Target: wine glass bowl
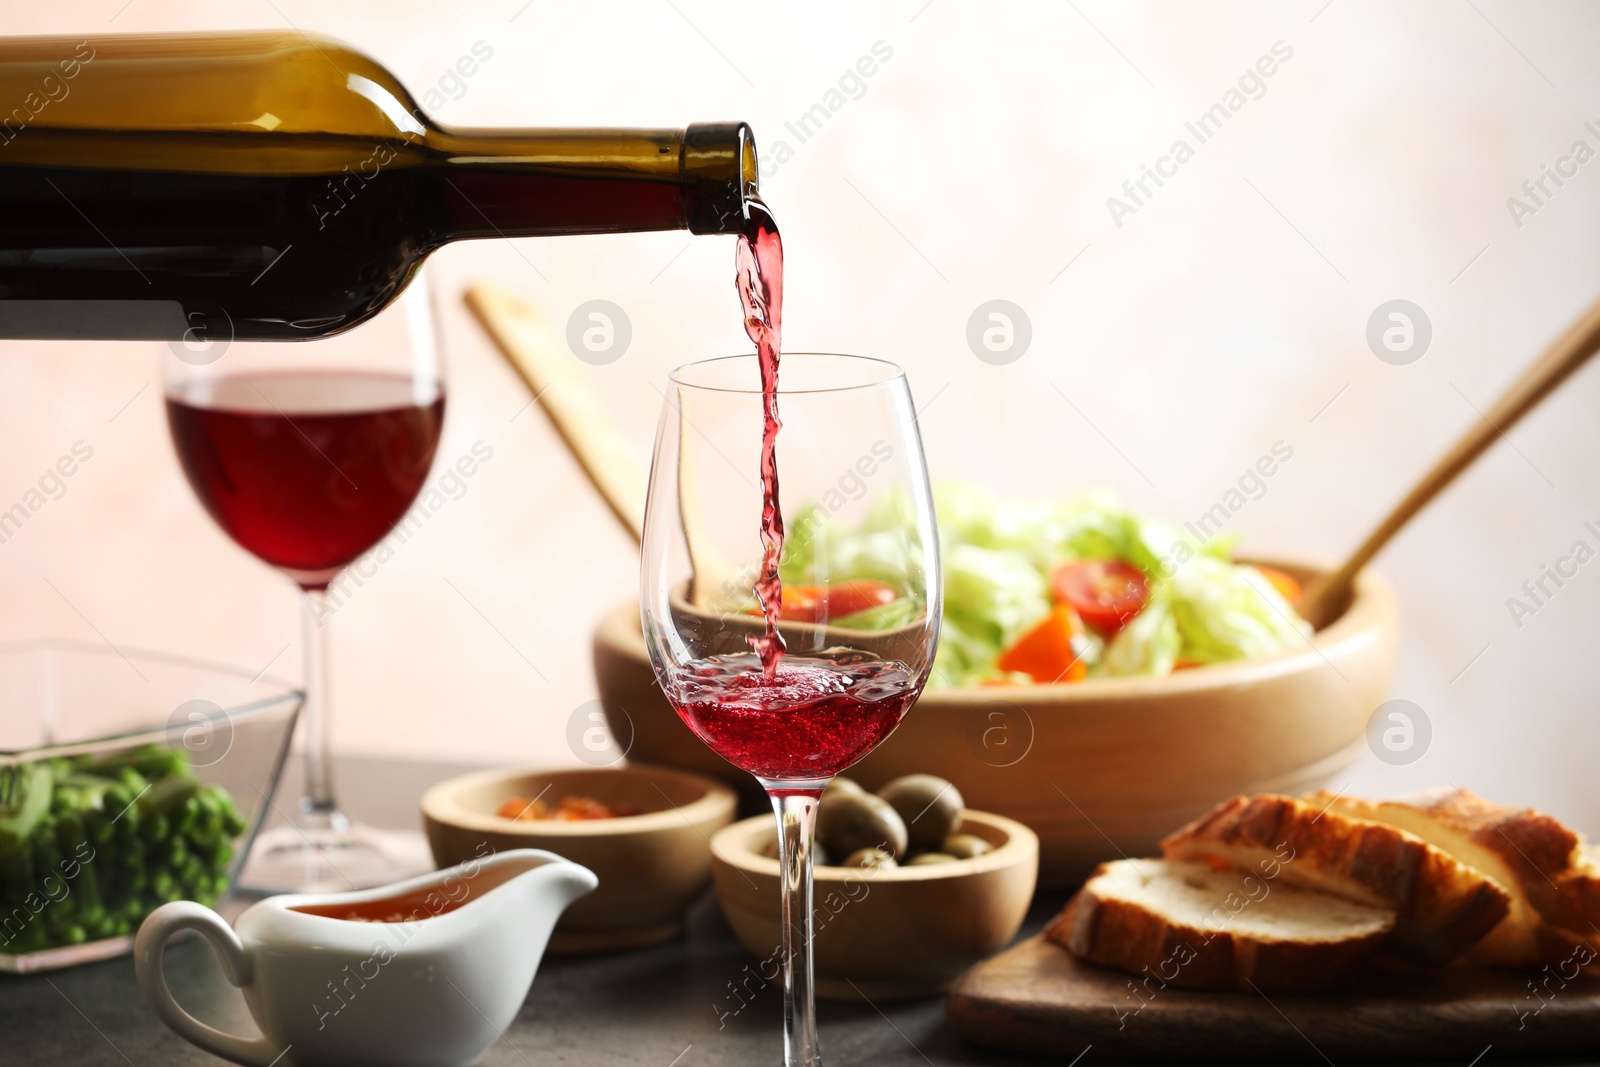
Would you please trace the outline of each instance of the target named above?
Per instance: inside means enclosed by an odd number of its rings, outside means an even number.
[[[306,791],[289,824],[263,834],[242,877],[249,888],[274,891],[327,891],[383,885],[431,867],[421,835],[378,831],[352,823],[335,802],[329,762],[327,655],[334,604],[327,593],[345,567],[372,549],[401,524],[428,477],[441,433],[445,407],[441,347],[426,274],[421,270],[389,308],[347,331],[307,344],[211,340],[172,342],[163,367],[167,418],[179,464],[202,506],[230,539],[295,582],[303,593]]]
[[[772,800],[779,827],[785,1004],[785,1062],[791,1066],[818,1064],[811,956],[812,847],[818,798],[828,781],[887,738],[919,694],[932,667],[942,612],[937,531],[913,402],[903,371],[887,361],[836,354],[785,353],[775,399],[781,428],[768,421],[774,410],[757,355],[725,357],[679,367],[670,377],[656,440],[641,550],[641,616],[644,638],[659,686],[684,723],[720,756],[756,777]],[[767,566],[777,548],[777,582]]]
[[[755,521],[762,511],[758,461],[761,394],[754,355],[728,357],[680,367],[670,379],[655,451],[644,541],[642,616],[646,641],[662,687],[687,724],[719,754],[768,783],[824,782],[879,744],[919,693],[931,667],[939,623],[938,552],[931,501],[909,389],[898,366],[854,355],[786,353],[779,396],[783,427],[778,439],[781,507],[787,529],[780,570],[786,589],[778,626],[787,650],[774,679],[762,677],[752,643],[763,632],[763,617],[752,588],[759,571],[761,546]],[[835,571],[831,546],[841,535],[870,531],[873,557]],[[864,628],[862,612],[893,604],[896,626]]]
[[[442,424],[444,399],[438,383],[393,372],[336,369],[263,370],[171,382],[166,399],[169,424],[185,474],[208,513],[236,543],[306,587],[326,587],[339,572],[388,534],[409,509],[429,471]]]

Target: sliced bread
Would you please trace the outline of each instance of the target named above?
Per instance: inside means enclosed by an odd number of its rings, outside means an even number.
[[[1166,986],[1209,990],[1254,989],[1264,992],[1309,992],[1333,987],[1382,946],[1396,923],[1395,911],[1274,882],[1258,874],[1197,863],[1142,859],[1102,864],[1044,933],[1077,958],[1122,969],[1140,977],[1152,992]]]
[[[1387,824],[1421,838],[1484,873],[1509,893],[1509,912],[1473,949],[1472,958],[1483,963],[1511,966],[1563,965],[1570,961],[1583,965],[1594,961],[1600,949],[1600,866],[1592,849],[1579,836],[1552,817],[1532,809],[1498,806],[1464,789],[1448,788],[1397,801],[1380,802],[1315,793],[1306,800],[1314,806],[1325,806],[1342,815]]]
[[[1493,878],[1412,833],[1395,826],[1350,815],[1284,795],[1238,796],[1163,840],[1162,849],[1168,859],[1226,864],[1290,886],[1320,891],[1368,906],[1391,909],[1398,915],[1391,943],[1396,955],[1420,966],[1436,966],[1464,954],[1508,914],[1510,896]]]

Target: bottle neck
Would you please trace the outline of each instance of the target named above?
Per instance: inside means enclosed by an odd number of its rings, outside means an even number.
[[[756,154],[749,128],[741,123],[695,125],[680,130],[497,130],[433,129],[426,135],[441,186],[443,239],[601,233],[688,229],[697,234],[741,232],[747,215],[747,201],[756,189]]]

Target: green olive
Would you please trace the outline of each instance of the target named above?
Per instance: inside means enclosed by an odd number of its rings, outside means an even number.
[[[875,795],[866,793],[853,793],[846,790],[831,795],[820,805],[817,826],[817,838],[831,854],[848,856],[862,849],[881,848],[896,857],[906,854],[908,841],[905,824],[890,803]]]
[[[925,852],[909,860],[908,866],[933,865],[958,862],[957,856],[942,852]]]
[[[823,791],[822,795],[825,799],[829,794],[846,792],[859,794],[867,791],[853,780],[845,777],[835,777],[828,782]]]
[[[864,848],[856,851],[847,857],[841,866],[848,868],[881,869],[892,869],[899,866],[893,855],[881,848]]]
[[[959,791],[947,780],[929,774],[911,774],[894,779],[878,790],[878,794],[893,807],[907,826],[910,847],[914,850],[935,849],[946,837],[959,832],[964,801]]]
[[[957,833],[943,840],[940,850],[958,859],[971,859],[992,851],[993,847],[988,841],[975,835]]]

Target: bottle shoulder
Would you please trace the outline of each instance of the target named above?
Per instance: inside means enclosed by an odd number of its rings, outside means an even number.
[[[372,58],[332,38],[294,32],[245,33],[13,38],[0,41],[0,100],[18,101],[10,114],[0,114],[0,164],[72,165],[78,158],[104,167],[108,153],[129,166],[152,169],[226,166],[231,148],[279,156],[275,169],[338,170],[340,160],[353,153],[364,158],[381,142],[401,157],[421,156],[431,127],[417,103],[394,76]]]

